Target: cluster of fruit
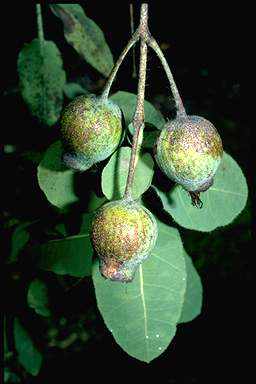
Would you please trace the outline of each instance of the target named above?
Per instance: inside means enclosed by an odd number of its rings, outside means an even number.
[[[154,151],[156,161],[161,170],[172,180],[190,193],[192,200],[192,204],[201,206],[200,193],[207,190],[213,183],[213,178],[220,162],[223,152],[221,139],[215,127],[205,118],[197,116],[188,116],[184,113],[177,115],[176,119],[168,122],[161,131],[157,140]],[[139,203],[129,198],[125,197],[120,200],[107,203],[97,211],[92,222],[91,231],[91,239],[94,247],[100,259],[100,267],[102,275],[109,279],[124,282],[132,281],[138,265],[151,253],[157,238],[157,227],[156,222],[151,212]],[[107,158],[118,148],[122,135],[122,114],[120,108],[110,100],[98,97],[92,96],[80,96],[75,99],[64,109],[61,120],[61,132],[64,149],[63,160],[67,167],[80,171],[84,171],[88,169],[94,164]]]

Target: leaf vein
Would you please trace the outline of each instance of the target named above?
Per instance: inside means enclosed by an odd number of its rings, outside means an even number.
[[[47,243],[57,242],[62,241],[67,241],[77,239],[85,238],[89,237],[89,234],[79,234],[81,235],[76,235],[70,236],[63,238],[49,240]]]
[[[142,301],[143,310],[144,320],[144,328],[146,344],[146,353],[148,356],[148,343],[147,338],[148,334],[147,323],[147,314],[145,298],[144,292],[144,288],[143,273],[142,266],[141,264],[139,268],[140,278],[140,290]]]
[[[179,272],[181,272],[181,270],[174,265],[168,261],[162,258],[155,253],[153,251],[152,256],[153,256],[157,259],[165,263],[175,270]]]
[[[245,195],[245,194],[233,191],[226,190],[218,188],[212,187],[211,186],[211,191],[213,191],[227,193],[235,195],[244,197]]]
[[[170,288],[162,285],[148,283],[144,283],[144,286],[146,286],[160,288],[167,290],[170,290]]]

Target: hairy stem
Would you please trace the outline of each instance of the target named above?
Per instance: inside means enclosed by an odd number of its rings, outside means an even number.
[[[175,102],[177,111],[177,115],[186,115],[186,112],[181,98],[179,93],[175,82],[169,66],[167,62],[161,49],[155,39],[150,35],[149,35],[147,40],[147,44],[155,51],[160,60],[163,67],[165,71],[170,84],[170,86]]]
[[[130,13],[130,17],[131,31],[131,35],[135,34],[134,33],[134,18],[133,7],[133,3],[130,3],[129,5]],[[136,68],[135,51],[135,45],[133,45],[132,50],[132,59],[133,67],[132,78],[136,79]]]
[[[129,166],[128,175],[124,197],[127,198],[131,198],[132,194],[132,189],[134,178],[136,165],[138,158],[141,144],[144,125],[144,109],[145,87],[146,78],[147,56],[147,46],[146,42],[148,31],[148,4],[141,4],[140,24],[139,28],[141,41],[140,48],[140,60],[139,73],[138,88],[136,108],[133,120],[133,125],[135,132],[133,137],[132,150]]]
[[[139,27],[134,33],[123,50],[117,61],[114,66],[107,80],[102,93],[101,97],[104,101],[105,100],[107,99],[110,91],[110,89],[115,78],[118,70],[120,66],[126,55],[132,46],[136,43],[140,36],[140,32]]]
[[[166,73],[175,102],[178,116],[182,115],[186,115],[186,112],[175,82],[168,64],[161,49],[155,39],[151,35],[148,28],[148,3],[142,3],[140,13],[140,24],[137,30],[133,34],[113,68],[103,90],[101,97],[104,99],[108,99],[109,92],[117,72],[124,58],[130,49],[136,43],[139,38],[140,40],[140,60],[138,88],[136,108],[133,120],[133,125],[135,132],[133,137],[131,158],[130,159],[128,173],[124,198],[132,198],[132,188],[134,180],[135,170],[143,137],[144,121],[144,107],[145,89],[147,60],[147,44],[155,51],[161,62]]]
[[[44,48],[44,36],[43,23],[42,19],[41,4],[36,4],[36,10],[37,20],[38,36],[40,47],[40,53],[43,58],[44,52],[43,53]]]
[[[39,45],[41,60],[42,69],[43,87],[41,102],[41,108],[42,114],[40,120],[44,119],[46,116],[46,101],[45,86],[45,82],[44,61],[44,45],[45,43],[43,25],[43,21],[41,9],[41,4],[36,4],[36,9],[37,23],[38,33]]]

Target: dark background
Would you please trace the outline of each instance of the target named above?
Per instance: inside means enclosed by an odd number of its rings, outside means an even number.
[[[64,340],[84,322],[90,336],[87,342],[71,344],[65,348],[48,348],[44,337],[43,346],[45,358],[39,377],[34,378],[27,376],[23,382],[43,383],[57,376],[59,381],[68,380],[94,380],[146,380],[167,383],[228,382],[235,378],[246,382],[253,370],[252,315],[252,267],[253,251],[250,244],[252,228],[251,222],[252,196],[250,192],[247,206],[242,214],[229,226],[216,230],[209,234],[180,229],[185,248],[193,259],[202,279],[204,294],[202,314],[192,322],[179,326],[175,337],[168,349],[158,358],[148,365],[129,357],[114,341],[105,326],[96,308],[93,289],[89,281],[82,282],[66,293],[56,293],[55,318],[44,322],[32,313],[29,322],[34,334],[45,335],[49,328],[56,328]],[[247,34],[240,9],[229,11],[225,14],[222,9],[203,9],[199,11],[183,9],[175,12],[158,2],[149,5],[149,26],[152,34],[163,48],[188,113],[201,115],[212,121],[222,136],[224,149],[233,156],[240,165],[252,191],[255,161],[251,154],[252,134],[246,109],[242,99],[241,82],[243,76]],[[39,201],[41,196],[36,190],[36,180],[31,181],[32,172],[22,158],[22,152],[29,150],[42,150],[58,135],[42,126],[29,114],[18,93],[18,78],[16,70],[17,56],[24,43],[32,40],[37,35],[35,7],[27,4],[10,5],[5,4],[2,15],[10,21],[2,38],[3,81],[2,116],[2,143],[16,146],[15,155],[4,156],[3,169],[5,173],[4,189],[4,209],[7,215],[23,219],[37,217],[45,213],[45,205]],[[45,5],[43,11],[45,39],[54,40],[62,54],[68,81],[77,81],[99,93],[102,76],[83,61],[65,41],[62,24]],[[88,2],[83,5],[86,12],[103,30],[107,41],[116,59],[130,36],[129,4],[116,5],[103,2],[97,3]],[[172,116],[173,112],[169,105],[169,87],[164,73],[154,52],[149,50],[146,98],[159,107],[167,118]],[[16,295],[20,285],[13,277],[20,273],[29,274],[27,266],[8,267],[7,274],[10,289],[5,304],[11,314],[22,313],[22,296]],[[131,78],[133,57],[129,54],[119,72],[112,91],[122,90],[136,92],[137,80]],[[138,5],[134,5],[135,25],[138,25]]]

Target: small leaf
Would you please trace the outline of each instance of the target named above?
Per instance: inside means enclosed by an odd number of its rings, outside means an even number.
[[[111,100],[119,105],[123,112],[126,126],[128,127],[133,120],[134,115],[136,107],[137,95],[132,93],[121,91],[119,91],[110,97]],[[145,107],[145,123],[149,123],[153,125],[159,129],[162,129],[165,121],[162,115],[152,104],[145,100],[144,109]]]
[[[107,202],[106,196],[100,197],[99,198],[93,190],[91,190],[90,196],[88,200],[87,212],[93,212],[97,209],[102,205]]]
[[[47,150],[43,158],[38,167],[38,171],[37,173],[39,185],[42,190],[45,194],[49,202],[60,209],[64,208],[68,205],[74,203],[78,201],[78,197],[74,191],[74,178],[75,172],[64,167],[61,157],[62,155],[62,146],[60,140],[52,144]]]
[[[32,223],[22,223],[16,227],[12,235],[11,242],[11,247],[10,254],[8,258],[8,263],[12,263],[17,261],[17,257],[20,252],[25,246],[28,241],[30,236],[28,230],[27,232],[27,227]]]
[[[144,132],[143,137],[142,147],[145,148],[154,148],[155,144],[156,146],[156,141],[159,135],[159,131],[158,130],[154,130],[154,131],[147,132],[147,131]]]
[[[122,198],[125,190],[128,173],[129,164],[131,153],[131,147],[120,147],[111,157],[109,161],[103,170],[102,175],[102,190],[104,194],[109,200],[118,199]],[[150,154],[143,154],[139,159],[136,166],[135,173],[132,196],[135,199],[139,198],[150,186],[152,181],[154,170],[153,171],[154,162]]]
[[[64,237],[68,236],[67,235],[66,228],[64,223],[60,223],[55,226],[55,231],[62,235]]]
[[[112,54],[106,42],[102,31],[93,20],[87,17],[82,7],[78,4],[51,4],[50,7],[54,14],[61,19],[64,25],[64,34],[66,39],[73,47],[85,60],[102,74],[107,77],[109,74],[114,64]]]
[[[157,139],[159,135],[160,131],[154,128],[151,124],[147,123],[146,122],[145,127],[143,133],[143,140],[141,146],[144,148],[154,148],[154,147],[156,144]],[[128,126],[128,131],[131,135],[131,138],[128,134],[127,138],[130,144],[132,145],[132,137],[134,133],[134,130],[133,123],[130,123]]]
[[[27,104],[32,114],[42,121],[44,123],[50,126],[56,123],[60,116],[63,102],[63,89],[66,79],[65,71],[62,68],[62,62],[61,55],[57,47],[53,41],[44,41],[43,48],[41,47],[38,39],[34,39],[31,43],[25,45],[19,54],[17,63],[21,89],[21,93],[24,100]]]
[[[7,323],[6,315],[3,315],[3,344],[4,356],[4,360],[10,356],[10,353],[8,345],[7,334],[7,326],[6,321]]]
[[[30,250],[34,261],[38,267],[64,276],[65,274],[77,277],[91,276],[92,260],[93,251],[89,236],[89,229],[91,220],[91,216],[88,214],[83,215],[83,223],[82,230],[79,235],[69,236],[64,238],[51,240],[45,243],[32,246]]]
[[[37,314],[44,316],[50,316],[50,312],[48,306],[48,290],[46,285],[42,280],[35,278],[30,284],[27,295],[27,300],[29,307],[33,308]]]
[[[77,83],[66,83],[64,87],[64,92],[67,98],[71,99],[71,100],[80,95],[87,94],[90,92],[88,91],[79,84]]]
[[[149,362],[160,355],[168,346],[175,334],[177,324],[179,320],[183,306],[186,283],[186,271],[182,243],[178,231],[158,221],[159,236],[155,247],[152,253],[137,270],[134,280],[128,284],[106,280],[100,275],[98,261],[93,268],[93,279],[98,307],[102,315],[106,325],[112,333],[117,343],[130,355],[142,361]]]
[[[184,189],[179,186],[175,186],[170,192],[165,193],[155,188],[162,201],[165,210],[170,213],[176,222],[185,228],[209,232],[220,226],[229,225],[244,208],[247,200],[248,190],[246,180],[239,166],[233,158],[225,152],[223,158],[214,178],[214,184],[207,191],[199,194],[204,206],[200,209],[192,205],[190,196]]]
[[[22,365],[31,375],[36,376],[40,370],[43,358],[41,353],[34,344],[27,331],[21,323],[19,319],[15,317],[14,326],[14,333],[15,343],[16,349],[18,353],[18,357],[19,361]]]
[[[179,321],[179,323],[183,323],[191,321],[195,318],[201,313],[202,303],[202,286],[200,277],[197,272],[193,264],[192,260],[187,254],[184,249],[184,257],[186,266],[187,280],[186,289],[182,311]]]

